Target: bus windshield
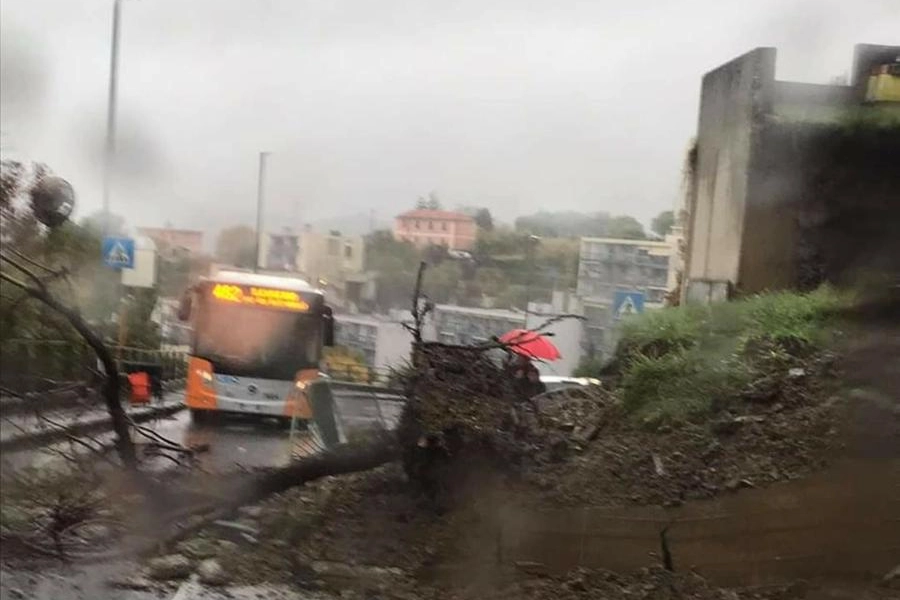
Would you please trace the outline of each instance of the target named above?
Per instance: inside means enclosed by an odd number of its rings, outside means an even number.
[[[272,379],[292,380],[298,370],[317,367],[321,357],[322,331],[321,319],[315,314],[305,313],[207,301],[199,312],[195,330],[194,355],[212,362],[215,373],[239,376],[247,376]]]

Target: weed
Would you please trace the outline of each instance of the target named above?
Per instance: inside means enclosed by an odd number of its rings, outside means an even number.
[[[735,396],[748,381],[750,372],[746,365],[734,356],[720,358],[694,350],[688,350],[657,357],[640,356],[633,361],[623,380],[623,405],[626,410],[641,418],[652,416],[680,421],[688,420],[696,416],[709,414],[726,406],[729,399]]]
[[[639,317],[627,320],[623,324],[622,340],[619,351],[626,363],[640,356],[651,357],[661,357],[671,352],[676,352],[694,346],[700,337],[703,324],[703,309],[695,306],[689,306],[649,312]]]
[[[726,406],[757,378],[783,377],[789,368],[825,346],[833,331],[834,318],[851,300],[827,286],[808,294],[785,292],[762,294],[738,301],[707,306],[688,306],[649,312],[626,322],[616,357],[621,364],[623,405],[626,411],[644,420],[674,419],[683,420],[712,413]]]

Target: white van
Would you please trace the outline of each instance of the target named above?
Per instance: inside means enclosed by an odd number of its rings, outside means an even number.
[[[545,384],[547,392],[550,392],[570,387],[586,387],[595,385],[600,386],[602,381],[592,378],[582,378],[553,376],[541,376],[540,380]]]

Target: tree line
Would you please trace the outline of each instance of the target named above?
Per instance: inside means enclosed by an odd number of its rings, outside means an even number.
[[[475,217],[478,228],[477,240],[469,258],[462,259],[451,256],[445,248],[434,246],[421,249],[408,242],[396,240],[389,230],[376,231],[366,238],[366,269],[378,273],[377,297],[373,311],[406,306],[418,263],[424,259],[430,266],[425,292],[433,302],[478,306],[488,303],[499,308],[525,308],[528,302],[549,302],[552,290],[574,290],[577,278],[580,237],[612,237],[630,239],[645,239],[649,237],[641,223],[629,215],[611,216],[605,213],[543,212],[517,219],[512,227],[496,223],[487,208],[466,207],[461,210]],[[665,211],[654,219],[652,229],[658,237],[667,234],[674,223],[672,211]]]

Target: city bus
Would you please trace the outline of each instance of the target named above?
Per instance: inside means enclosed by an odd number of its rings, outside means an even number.
[[[307,385],[318,376],[323,347],[333,345],[334,326],[331,308],[325,304],[324,293],[300,278],[231,271],[221,271],[213,276],[201,280],[186,293],[179,309],[179,318],[192,324],[185,398],[185,403],[195,421],[201,421],[215,413],[233,413],[289,420],[293,418],[308,420],[313,417],[304,392]]]

